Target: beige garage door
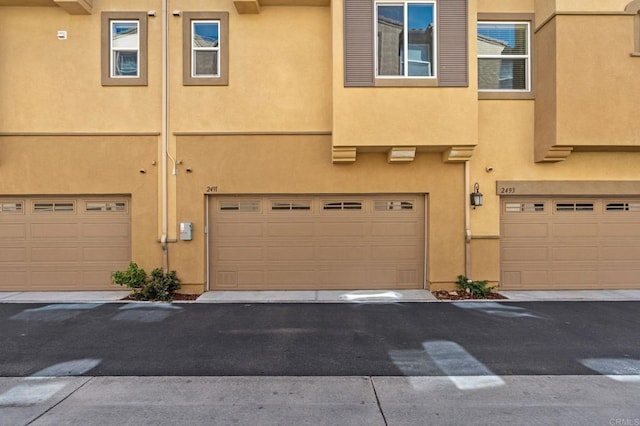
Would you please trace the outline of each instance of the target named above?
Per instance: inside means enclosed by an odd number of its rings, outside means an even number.
[[[425,209],[424,196],[419,195],[355,196],[209,197],[210,288],[247,290],[284,289],[338,289],[423,288],[424,279]]]
[[[130,203],[128,198],[118,197],[97,198],[93,197],[80,197],[68,198],[48,197],[28,198],[15,197],[11,198],[0,198],[0,291],[33,290],[99,290],[119,288],[112,285],[110,275],[112,271],[126,268],[131,257],[130,220]]]
[[[503,289],[613,289],[640,288],[640,199],[530,199],[502,199],[501,236],[501,277]]]

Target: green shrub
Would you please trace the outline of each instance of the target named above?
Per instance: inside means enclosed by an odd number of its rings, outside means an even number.
[[[180,289],[181,285],[180,280],[177,278],[175,270],[165,273],[160,267],[153,270],[149,278],[145,271],[132,261],[126,271],[117,271],[112,274],[112,279],[115,284],[131,288],[131,297],[136,300],[155,301],[171,301],[176,291]]]
[[[488,294],[492,292],[495,286],[489,286],[487,280],[478,281],[474,281],[463,275],[459,275],[456,283],[456,287],[460,290],[472,294],[473,298],[485,298]]]
[[[127,271],[117,271],[112,273],[112,281],[116,284],[121,286],[125,286],[132,289],[138,289],[143,286],[147,279],[147,275],[144,269],[138,267],[136,263],[130,262]]]

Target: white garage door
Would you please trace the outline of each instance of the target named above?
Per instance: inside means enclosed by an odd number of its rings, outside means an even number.
[[[374,196],[356,195],[352,196],[275,196],[209,197],[209,276],[211,289],[263,290],[270,289],[341,289],[424,288],[425,200],[424,195],[402,195]]]
[[[502,202],[501,231],[501,283],[503,289],[613,289],[640,288],[640,199],[581,199],[559,198],[533,198],[515,199],[504,198]]]
[[[0,202],[0,291],[69,290],[102,290],[120,288],[112,285],[110,276],[112,271],[126,269],[131,256],[130,219],[130,201],[126,197],[74,197],[70,198],[48,197],[29,198],[25,197],[1,197]]]

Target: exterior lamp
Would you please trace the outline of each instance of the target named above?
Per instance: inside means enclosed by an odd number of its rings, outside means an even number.
[[[483,195],[479,190],[479,184],[476,182],[474,186],[474,192],[470,194],[470,202],[474,209],[479,206],[483,206]]]

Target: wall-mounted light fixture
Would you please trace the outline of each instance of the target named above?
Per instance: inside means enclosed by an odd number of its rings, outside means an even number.
[[[474,189],[473,193],[470,194],[470,202],[474,209],[479,206],[483,206],[483,195],[479,190],[479,184],[476,182],[474,185]]]

